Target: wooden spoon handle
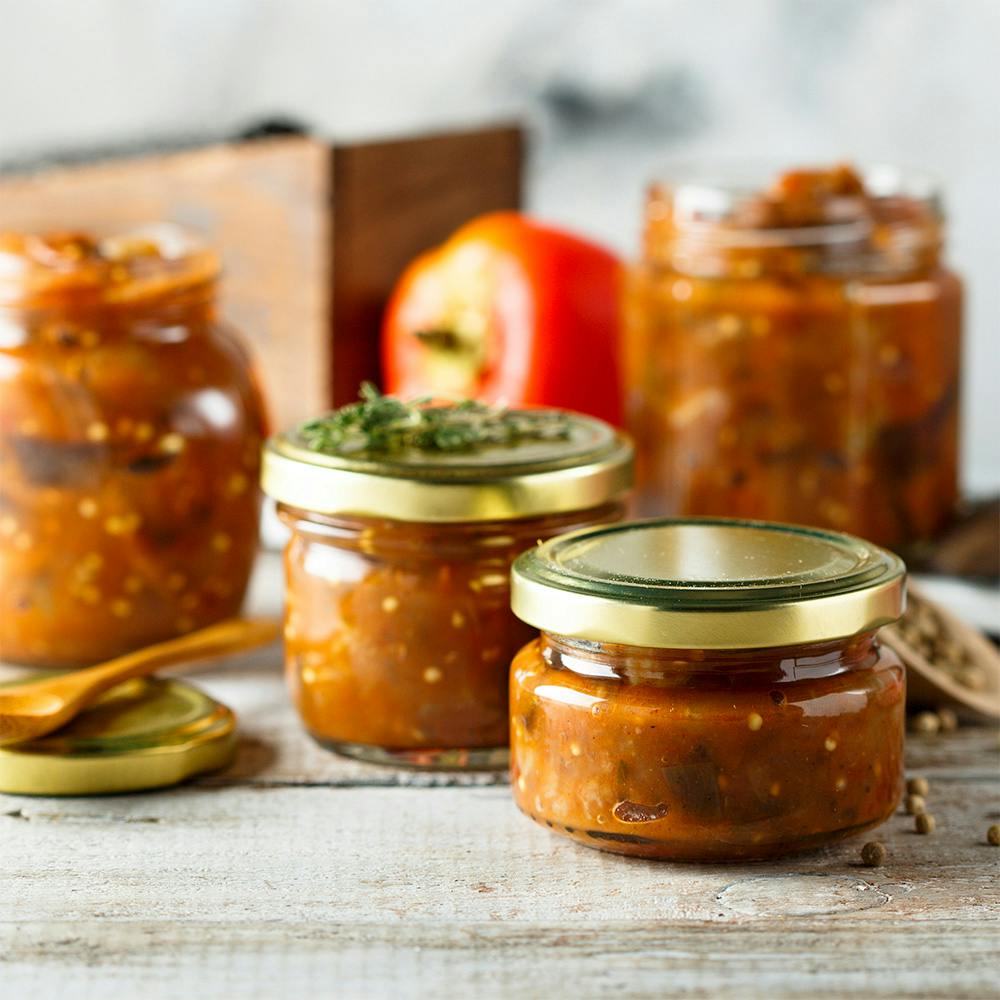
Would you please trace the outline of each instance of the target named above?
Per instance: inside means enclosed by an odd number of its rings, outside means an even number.
[[[278,622],[262,619],[229,619],[191,633],[137,650],[98,665],[54,677],[30,682],[5,689],[5,695],[26,695],[45,692],[80,707],[118,684],[134,678],[146,676],[165,666],[174,666],[265,645],[279,638],[280,628]]]

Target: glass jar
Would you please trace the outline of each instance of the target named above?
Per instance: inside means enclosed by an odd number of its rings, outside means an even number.
[[[217,256],[172,226],[101,239],[82,234],[0,235],[0,657],[50,667],[96,662],[209,624],[238,612],[256,549],[259,508],[257,480],[265,417],[246,353],[216,316]]]
[[[937,190],[929,180],[882,166],[858,175],[845,166],[834,170],[792,172],[769,184],[764,173],[720,180],[707,172],[652,186],[647,202],[644,258],[632,275],[627,311],[631,428],[636,441],[638,509],[645,514],[703,514],[781,520],[849,531],[894,548],[932,537],[946,522],[957,499],[961,283],[941,262],[942,219]]]
[[[551,541],[517,559],[513,576],[513,610],[543,632],[514,659],[511,677],[511,772],[515,803],[534,820],[591,847],[642,857],[690,860],[764,858],[813,848],[878,825],[894,812],[902,791],[905,684],[902,663],[877,638],[878,628],[900,616],[904,568],[895,556],[848,536],[768,523],[693,519],[643,522],[581,532]]]
[[[264,453],[264,487],[292,532],[286,551],[286,671],[290,692],[309,734],[329,749],[370,761],[418,766],[466,768],[506,766],[508,733],[507,688],[511,657],[536,632],[511,615],[508,572],[515,555],[542,540],[575,528],[620,520],[631,475],[631,445],[601,421],[572,416],[569,439],[489,448],[447,456],[411,450],[383,455],[330,456],[307,450],[297,432],[270,441]]]

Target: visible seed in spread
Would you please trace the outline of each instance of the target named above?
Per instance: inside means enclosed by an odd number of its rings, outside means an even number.
[[[915,822],[915,829],[920,834],[927,835],[933,833],[936,827],[936,821],[933,815],[925,812],[916,815]]]
[[[249,479],[245,474],[237,472],[231,475],[227,483],[227,492],[232,496],[238,496],[245,492],[249,485]]]
[[[225,553],[231,548],[232,540],[229,535],[222,533],[217,533],[213,535],[211,542],[212,548],[219,553]]]
[[[763,719],[761,715],[753,711],[747,718],[747,724],[749,729],[755,732],[761,730],[763,723]]]
[[[158,446],[159,450],[166,454],[178,454],[184,451],[186,444],[185,439],[178,433],[172,432],[164,435],[159,439]]]

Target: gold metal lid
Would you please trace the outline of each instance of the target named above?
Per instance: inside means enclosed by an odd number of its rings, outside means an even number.
[[[442,453],[409,449],[389,455],[330,455],[309,449],[295,430],[268,440],[263,450],[262,490],[280,503],[321,514],[348,514],[425,522],[458,522],[504,520],[586,509],[625,496],[632,484],[633,447],[629,439],[601,420],[568,413],[568,437],[555,440],[525,440],[512,445],[496,445],[465,452]]]
[[[61,730],[37,740],[0,749],[0,793],[54,796],[106,794],[157,788],[176,784],[201,773],[221,768],[231,762],[236,748],[236,720],[232,711],[189,684],[174,680],[153,678],[129,681],[111,690]]]
[[[740,649],[804,644],[851,636],[895,621],[903,611],[905,567],[898,557],[861,539],[838,533],[774,523],[704,518],[654,520],[578,531],[551,540],[521,555],[513,566],[512,607],[517,617],[549,633],[586,640],[655,648]]]

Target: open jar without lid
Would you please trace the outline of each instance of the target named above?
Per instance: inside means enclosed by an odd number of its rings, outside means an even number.
[[[292,533],[286,551],[286,672],[291,693],[308,731],[326,747],[366,760],[430,767],[476,768],[506,765],[508,732],[507,681],[511,656],[536,633],[509,611],[509,569],[516,555],[540,541],[577,528],[620,520],[631,479],[631,444],[606,424],[567,413],[567,435],[551,441],[530,441],[443,453],[408,448],[387,453],[326,454],[310,449],[298,431],[271,440],[264,452],[263,484]]]
[[[0,234],[0,658],[50,667],[96,662],[212,623],[238,612],[256,551],[259,512],[258,469],[265,414],[247,353],[216,312],[219,257],[191,235],[175,226],[163,225],[104,238],[86,234]]]
[[[513,568],[512,606],[518,616],[542,632],[515,657],[511,677],[511,773],[515,802],[533,819],[592,847],[644,857],[701,860],[767,857],[808,849],[877,825],[892,813],[901,795],[905,684],[900,660],[877,640],[878,628],[898,618],[902,610],[904,567],[894,555],[850,536],[763,522],[691,519],[653,521],[580,531],[549,542],[519,557]]]
[[[931,538],[947,523],[957,499],[962,285],[942,260],[944,222],[938,186],[926,176],[880,165],[859,171],[846,167],[786,172],[758,167],[704,167],[678,167],[648,190],[642,259],[631,272],[626,312],[631,429],[637,443],[637,509],[647,515],[721,515],[792,522],[851,532],[895,549]]]

